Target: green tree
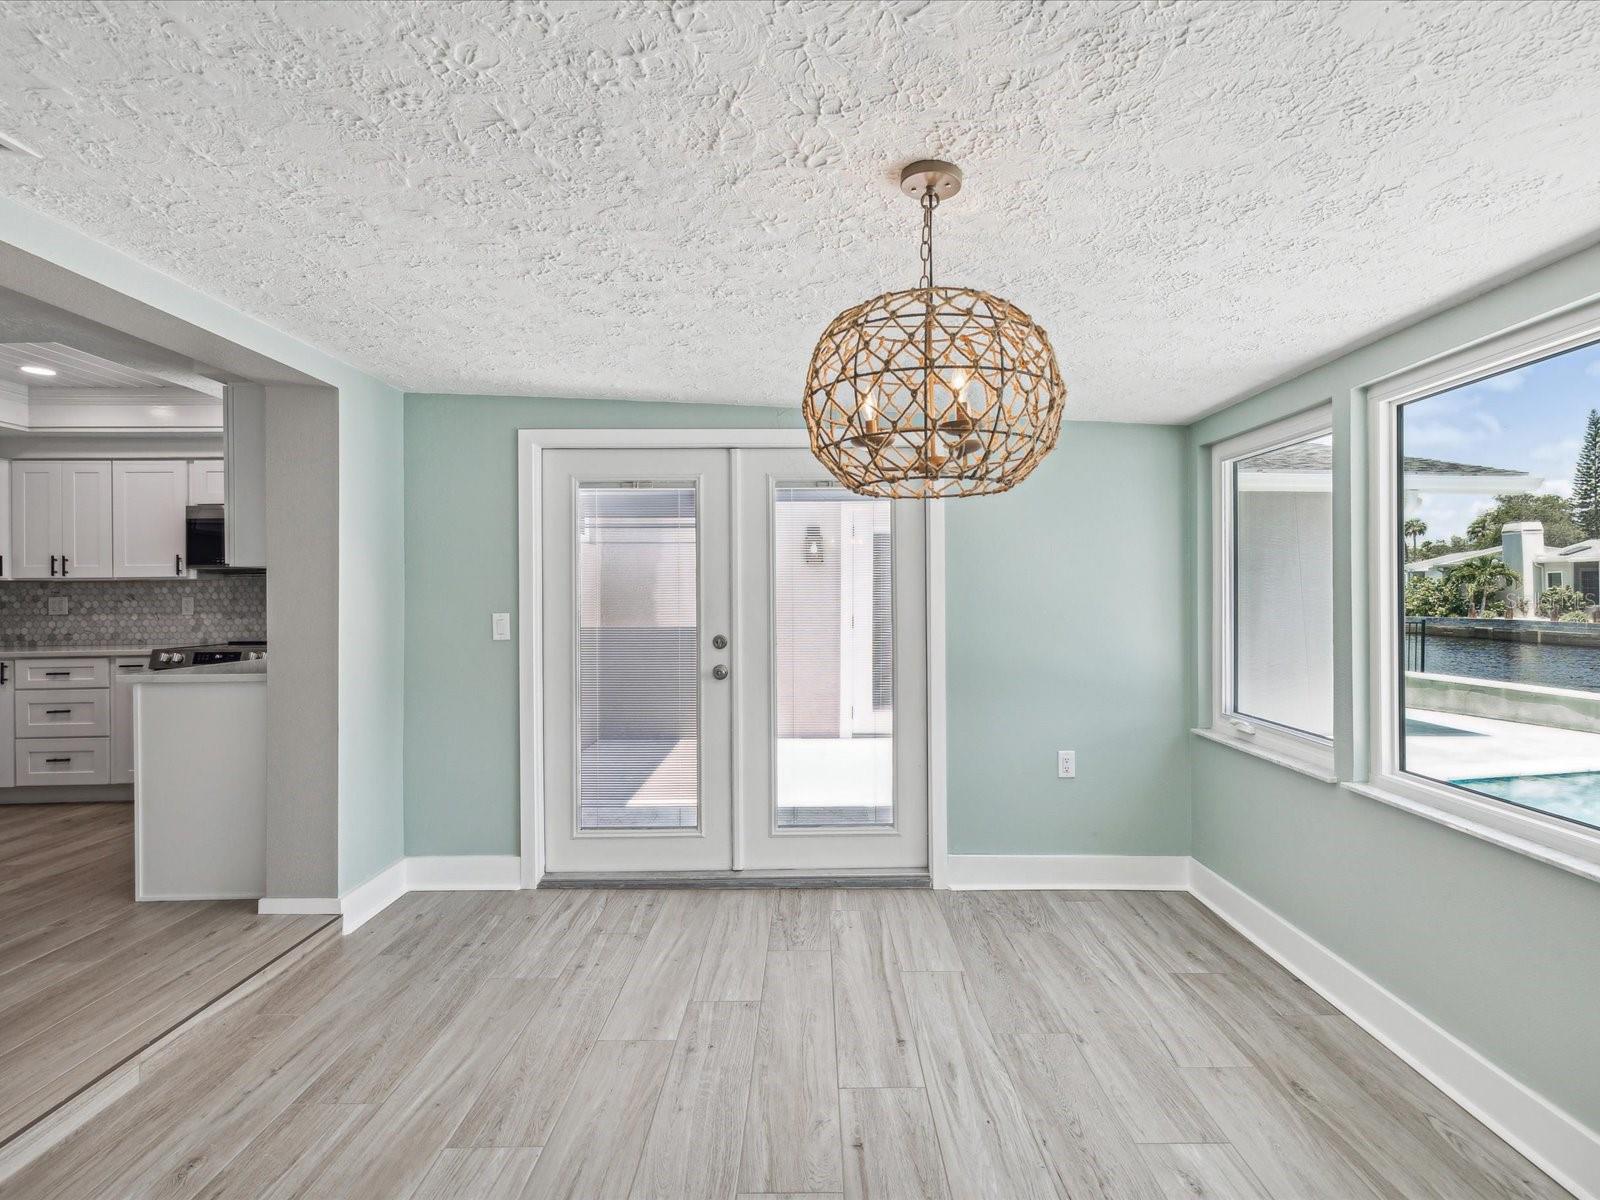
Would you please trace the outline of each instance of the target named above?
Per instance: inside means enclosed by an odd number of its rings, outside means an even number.
[[[1407,518],[1403,524],[1403,536],[1411,541],[1410,547],[1413,553],[1417,550],[1422,537],[1427,531],[1427,524],[1418,518]]]
[[[1586,538],[1600,537],[1600,410],[1591,409],[1582,446],[1573,475],[1570,507],[1577,524]]]
[[[1520,574],[1492,556],[1483,556],[1458,564],[1447,571],[1445,581],[1467,597],[1469,616],[1482,615],[1490,611],[1495,594],[1519,582]]]
[[[1407,576],[1404,592],[1404,610],[1407,616],[1430,617],[1462,616],[1466,614],[1466,604],[1461,589],[1443,580],[1416,574]]]
[[[1432,539],[1422,542],[1406,553],[1407,561],[1423,560],[1474,549],[1462,535],[1457,534],[1448,539]]]
[[[1467,529],[1467,538],[1472,548],[1479,549],[1501,546],[1501,527],[1512,522],[1537,521],[1543,523],[1545,545],[1555,547],[1563,547],[1584,540],[1586,535],[1573,518],[1572,510],[1565,499],[1556,495],[1521,493],[1496,496],[1496,506],[1472,520]]]

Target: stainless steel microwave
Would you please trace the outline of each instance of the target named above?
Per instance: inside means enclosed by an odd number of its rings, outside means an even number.
[[[186,511],[186,564],[188,568],[217,567],[226,565],[224,505],[215,504],[189,505]]]

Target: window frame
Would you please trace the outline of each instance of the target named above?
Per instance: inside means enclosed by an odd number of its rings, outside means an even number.
[[[1600,302],[1593,302],[1519,326],[1383,379],[1364,389],[1368,432],[1368,542],[1369,578],[1368,741],[1370,762],[1367,783],[1345,784],[1351,790],[1591,879],[1600,880],[1600,833],[1568,820],[1404,771],[1399,708],[1403,668],[1400,576],[1403,570],[1398,416],[1403,405],[1600,341]]]
[[[1212,584],[1211,681],[1207,727],[1197,732],[1211,740],[1272,760],[1328,782],[1335,782],[1335,741],[1235,710],[1236,588],[1235,506],[1234,467],[1240,461],[1280,447],[1334,434],[1332,403],[1324,402],[1313,408],[1221,441],[1211,446],[1211,480],[1212,538],[1210,547]],[[1334,645],[1334,629],[1328,628],[1330,655]],[[1333,551],[1330,529],[1330,556]]]

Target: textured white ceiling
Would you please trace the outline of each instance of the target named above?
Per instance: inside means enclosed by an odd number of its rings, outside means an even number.
[[[0,154],[0,190],[407,389],[797,405],[811,343],[838,309],[916,278],[916,210],[893,186],[900,163],[930,154],[957,160],[970,186],[941,212],[940,277],[1003,294],[1052,333],[1078,419],[1182,420],[1589,234],[1600,224],[1600,11],[1587,4],[1008,4],[0,3],[0,127],[45,156]]]

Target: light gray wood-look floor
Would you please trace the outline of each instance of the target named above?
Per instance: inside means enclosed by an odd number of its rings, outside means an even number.
[[[1187,895],[1171,893],[925,893],[853,891],[795,893],[587,891],[409,894],[356,934],[315,953],[176,1041],[117,1106],[2,1184],[0,1193],[23,1200],[96,1197],[224,1200],[615,1197],[627,1200],[766,1197],[1101,1200],[1552,1200],[1566,1193]]]
[[[284,953],[330,920],[326,917],[259,917],[252,901],[136,904],[133,898],[132,805],[125,804],[0,805],[0,1144]]]

